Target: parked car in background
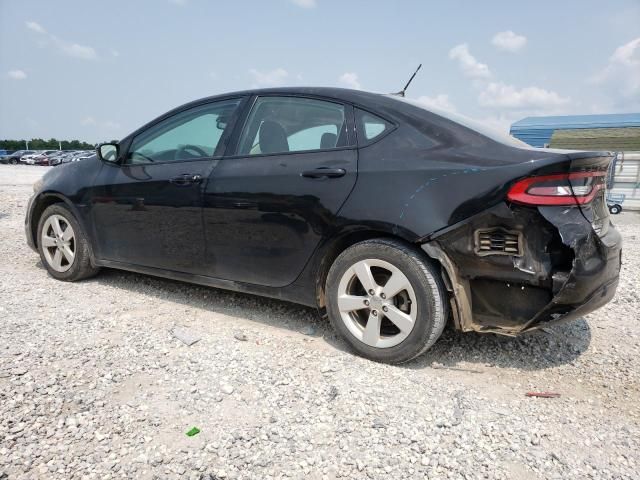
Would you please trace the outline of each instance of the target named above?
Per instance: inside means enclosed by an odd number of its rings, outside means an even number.
[[[14,152],[15,151],[3,149],[0,149],[0,159],[1,159],[8,156]]]
[[[18,150],[7,156],[0,159],[0,163],[11,164],[19,164],[21,159],[25,155],[29,155],[37,152],[33,150]]]
[[[21,162],[30,165],[40,165],[44,166],[49,165],[49,156],[54,154],[58,152],[58,150],[47,150],[39,152],[34,154],[22,156]]]
[[[96,151],[83,151],[74,157],[72,161],[78,161],[85,160],[92,157],[96,155]]]
[[[49,164],[51,166],[55,166],[60,164],[62,160],[65,156],[69,155],[68,151],[61,150],[63,151],[58,151],[48,156]]]
[[[101,145],[96,156],[47,174],[35,184],[25,223],[27,240],[53,278],[70,282],[95,275],[100,267],[111,267],[298,302],[325,311],[336,330],[358,354],[380,362],[399,363],[415,358],[435,343],[448,322],[459,331],[492,332],[513,335],[581,317],[605,304],[615,295],[621,263],[621,236],[612,225],[605,201],[605,176],[612,157],[609,152],[539,150],[464,117],[440,111],[395,96],[332,88],[284,88],[241,92],[207,98],[184,105],[150,122],[121,141]]]

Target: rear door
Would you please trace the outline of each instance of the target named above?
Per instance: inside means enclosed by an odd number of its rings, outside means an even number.
[[[221,160],[212,171],[205,193],[204,204],[204,221],[208,274],[217,278],[276,287],[288,285],[296,279],[322,238],[335,225],[337,213],[354,186],[357,174],[357,150],[354,143],[352,107],[330,100],[292,96],[260,96],[255,99],[238,139],[233,142],[236,146],[236,155]]]
[[[91,196],[93,221],[99,259],[196,274],[204,272],[204,235],[202,223],[202,196],[208,176],[223,152],[225,136],[231,130],[240,99],[230,99],[200,105],[181,111],[158,122],[137,134],[132,140],[120,164],[104,164],[97,177]]]

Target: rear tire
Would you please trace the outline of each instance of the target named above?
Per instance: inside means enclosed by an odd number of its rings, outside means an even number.
[[[390,239],[373,239],[353,245],[338,256],[330,269],[326,283],[326,300],[328,315],[333,326],[357,354],[374,361],[395,364],[406,362],[420,355],[433,345],[442,333],[448,317],[448,308],[443,284],[438,271],[420,251]]]
[[[37,239],[38,249],[43,264],[51,276],[59,280],[72,282],[88,278],[98,273],[99,268],[92,266],[90,260],[90,248],[87,240],[78,222],[68,207],[61,203],[57,203],[46,208],[40,218],[37,231]]]
[[[622,207],[620,205],[616,204],[609,206],[609,210],[611,214],[618,214],[622,211]]]

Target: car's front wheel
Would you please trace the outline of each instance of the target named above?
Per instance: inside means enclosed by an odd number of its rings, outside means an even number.
[[[100,270],[91,265],[89,245],[76,219],[70,210],[64,204],[58,203],[47,207],[40,218],[38,226],[38,248],[43,264],[51,276],[59,280],[68,281],[77,281],[94,275]]]
[[[397,241],[388,239],[374,239],[355,244],[347,249],[337,257],[328,274],[326,288],[328,314],[334,328],[358,354],[376,361],[388,363],[401,363],[413,359],[431,347],[442,333],[448,316],[448,311],[444,288],[437,270],[420,252]]]

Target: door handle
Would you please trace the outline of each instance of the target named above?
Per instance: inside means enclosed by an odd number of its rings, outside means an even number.
[[[198,174],[183,174],[178,176],[170,178],[169,182],[175,185],[182,186],[201,183],[202,179],[202,176]]]
[[[301,173],[302,177],[318,179],[316,178],[336,178],[344,176],[346,174],[346,170],[342,168],[335,168],[321,167],[311,170],[306,170]]]

